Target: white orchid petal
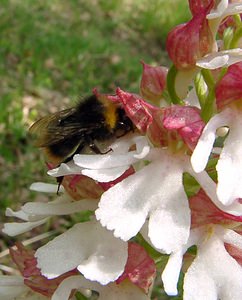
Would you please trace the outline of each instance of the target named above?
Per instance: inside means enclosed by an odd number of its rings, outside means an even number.
[[[170,253],[179,250],[187,241],[189,236],[190,226],[190,211],[187,197],[184,191],[182,180],[183,171],[183,166],[179,166],[179,162],[174,157],[172,161],[165,163],[162,169],[163,173],[160,174],[160,178],[162,178],[157,195],[157,203],[154,204],[154,211],[151,207],[149,225],[149,237],[155,247],[162,250],[166,253]]]
[[[36,182],[32,184],[31,185],[29,188],[30,190],[39,192],[52,193],[56,193],[58,189],[58,185],[56,184],[51,184],[40,182]],[[64,192],[64,188],[61,186],[60,185],[59,192]]]
[[[216,8],[216,9],[211,10],[211,11],[207,16],[208,19],[216,18],[221,17],[226,10],[228,6],[228,0],[223,0],[219,1],[219,2]]]
[[[68,299],[70,295],[72,290],[79,290],[85,288],[93,290],[99,292],[99,300],[114,300],[112,299],[119,300],[149,300],[150,298],[140,289],[131,283],[127,281],[128,282],[123,282],[119,284],[111,283],[105,286],[100,285],[95,282],[91,282],[80,276],[71,276],[62,281],[53,295],[51,299],[54,300],[64,300]]]
[[[206,271],[202,265],[201,267],[199,263],[195,260],[192,264],[185,276],[185,281],[183,286],[184,288],[184,292],[183,299],[186,300],[205,300],[203,299],[213,300],[217,299],[217,295],[216,286],[212,279]]]
[[[176,200],[179,199],[179,205],[172,207],[165,207],[161,210],[157,210],[150,213],[149,228],[149,236],[152,243],[156,248],[160,249],[166,253],[170,253],[186,243],[189,235],[190,221],[190,212],[187,199],[185,193],[181,191],[182,192],[177,194],[173,199],[177,196]],[[173,205],[175,201],[170,200],[170,205],[173,201]]]
[[[130,189],[135,189],[139,184],[136,179],[136,174],[129,176],[129,177],[118,184],[117,184],[104,193],[99,203],[99,207],[95,213],[98,220],[100,220],[101,224],[106,227],[110,230],[114,230],[114,235],[121,238],[122,240],[127,241],[132,237],[136,235],[144,223],[148,213],[148,210],[143,201],[138,202],[138,197],[140,196],[133,192],[127,193]],[[131,200],[132,194],[134,199]],[[128,190],[124,190],[124,188]]]
[[[198,229],[195,229],[190,231],[190,235],[186,245],[183,246],[178,250],[170,255],[168,261],[162,274],[162,279],[165,291],[168,295],[172,296],[177,295],[177,286],[181,268],[182,266],[183,255],[187,250],[187,249],[193,245],[197,244],[203,234],[202,230]]]
[[[242,5],[240,1],[237,2],[239,3],[230,3],[228,6],[226,13],[227,17],[229,15],[239,14],[242,13]]]
[[[101,169],[114,168],[119,167],[128,166],[136,162],[140,159],[144,158],[148,153],[150,148],[148,144],[147,139],[144,137],[138,136],[140,137],[135,137],[134,142],[135,140],[136,146],[136,150],[123,153],[115,152],[115,151],[110,153],[97,155],[92,155],[78,154],[73,157],[74,161],[77,166],[84,168],[97,170]]]
[[[49,218],[45,218],[39,221],[33,222],[15,223],[16,222],[9,223],[5,223],[3,228],[2,231],[4,233],[10,236],[15,236],[31,230],[36,227],[41,225],[47,222]]]
[[[178,281],[182,264],[183,256],[183,251],[178,251],[176,252],[171,254],[164,270],[162,274],[162,279],[164,287],[165,292],[170,296],[174,296],[178,294],[177,285]]]
[[[215,233],[205,242],[198,247],[198,253],[195,259],[185,275],[184,284],[184,300],[192,300],[217,299],[218,297],[222,299],[227,299],[240,300],[242,293],[242,268],[228,253],[225,248],[220,236]]]
[[[218,180],[217,195],[220,200],[224,205],[228,205],[238,198],[242,198],[242,184],[241,186],[242,178],[242,155],[241,157],[242,149],[242,133],[241,129],[242,123],[241,118],[241,114],[238,114],[237,118],[234,114],[233,124],[230,127],[230,131],[226,139],[218,162],[216,167],[218,174]]]
[[[6,216],[11,217],[15,217],[24,221],[35,222],[41,221],[44,218],[49,215],[40,216],[35,214],[30,214],[23,210],[23,206],[20,211],[14,212],[12,209],[8,208],[6,210]]]
[[[114,235],[126,241],[136,235],[143,225],[148,215],[150,215],[149,228],[149,237],[155,247],[162,249],[168,253],[177,249],[182,244],[186,243],[189,234],[190,218],[188,203],[186,196],[183,190],[182,179],[183,168],[179,159],[172,155],[171,156],[165,151],[155,151],[153,159],[157,155],[159,160],[155,160],[139,171],[125,179],[111,188],[103,194],[99,203],[99,207],[96,211],[96,216],[103,226],[105,226],[110,230],[114,230]],[[177,208],[177,200],[179,197],[179,208]],[[147,185],[147,178],[151,179]]]
[[[151,164],[138,172],[130,176],[114,186],[104,193],[101,198],[99,203],[99,207],[96,211],[96,216],[103,226],[105,226],[110,230],[114,230],[114,235],[121,238],[126,241],[137,234],[145,221],[148,214],[148,199],[152,197],[153,189],[152,189],[154,181],[152,180],[148,186],[146,185],[148,176],[156,178],[157,176],[153,172],[154,167]]]
[[[219,4],[215,10],[213,10],[206,16],[208,20],[209,19],[221,18],[223,19],[227,16],[231,15],[238,14],[242,13],[242,4],[238,2],[239,3],[232,3],[228,4],[228,0],[221,0]]]
[[[229,121],[231,116],[230,111],[231,113],[231,109],[227,109],[216,115],[212,118],[210,120],[205,127],[191,157],[191,163],[195,172],[199,173],[205,169],[209,156],[212,150],[213,144],[215,140],[216,136],[216,131],[219,127],[227,125],[227,121]]]
[[[238,48],[234,49],[217,52],[214,52],[205,56],[197,61],[196,64],[198,67],[208,69],[216,69],[222,67],[227,67],[235,63],[242,61],[242,49]]]
[[[52,169],[47,172],[49,176],[58,177],[67,175],[78,174],[82,174],[82,169],[75,164],[73,160],[67,163],[61,163],[61,165],[59,167]]]
[[[147,138],[143,137],[137,137],[136,140],[136,154],[134,154],[134,157],[138,159],[144,159],[148,154],[150,150],[150,146],[149,146]]]
[[[64,300],[69,299],[70,293],[71,295],[72,290],[79,290],[83,288],[90,289],[92,289],[96,291],[99,291],[99,287],[100,289],[102,287],[95,282],[92,282],[88,280],[86,280],[83,276],[79,275],[75,275],[77,276],[71,276],[65,279],[61,282],[52,296],[51,300]]]
[[[88,222],[77,224],[73,227],[44,246],[38,249],[35,255],[37,259],[39,268],[40,268],[43,275],[50,279],[57,277],[62,274],[78,267],[78,269],[87,279],[99,281],[102,285],[115,280],[122,274],[127,258],[127,244],[120,240],[113,237],[112,233],[101,227],[99,223],[95,222]]]
[[[91,199],[92,200],[88,200],[82,199],[84,200],[79,201],[64,203],[34,203],[30,202],[24,205],[22,209],[27,213],[29,214],[42,215],[47,215],[51,216],[58,215],[66,215],[86,210],[94,210],[96,209],[98,204],[97,200]]]
[[[221,203],[217,196],[216,188],[216,184],[211,178],[205,171],[199,173],[195,173],[192,169],[189,172],[198,182],[204,190],[211,200],[218,208],[227,213],[237,216],[241,216],[242,214],[242,204],[237,201],[235,201],[230,205],[226,205],[226,206]]]
[[[188,105],[198,107],[199,109],[201,108],[197,94],[196,89],[193,87],[188,93],[186,99],[185,97],[184,102]],[[200,83],[201,85],[200,89],[203,89],[203,93],[205,94],[207,90],[207,86],[206,86],[205,82],[202,82]]]
[[[197,66],[208,69],[215,69],[220,68],[228,64],[229,58],[229,56],[225,54],[226,55],[220,56],[216,56],[218,57],[211,58],[209,62],[201,62],[201,59],[198,63],[197,61]]]
[[[106,168],[110,168],[121,167],[125,165],[130,165],[138,161],[137,160],[134,156],[136,153],[136,151],[131,151],[124,154],[115,154],[115,153],[100,155],[82,155],[78,154],[73,157],[75,164],[83,168],[93,169],[97,170]]]
[[[89,169],[84,169],[82,172],[82,174],[100,182],[109,182],[114,180],[121,176],[128,168],[129,170],[129,165],[122,167],[111,168],[107,169],[95,169],[97,170]]]
[[[7,208],[5,212],[5,215],[8,217],[15,217],[22,220],[27,221],[29,221],[29,214],[26,214],[22,209],[18,211],[16,211],[16,212],[11,209],[12,208]]]

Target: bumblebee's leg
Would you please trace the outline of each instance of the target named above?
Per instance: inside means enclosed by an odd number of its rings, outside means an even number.
[[[80,153],[84,146],[84,144],[80,142],[79,146],[77,148],[73,154],[72,154],[63,161],[61,162],[63,163],[67,163],[72,160],[74,155]],[[59,194],[60,187],[63,181],[64,177],[65,176],[58,176],[56,180],[58,184],[57,193],[58,196]]]
[[[59,176],[59,178],[58,176],[56,180],[58,184],[57,192],[57,195],[59,195],[59,193],[60,187],[64,178],[64,176]]]

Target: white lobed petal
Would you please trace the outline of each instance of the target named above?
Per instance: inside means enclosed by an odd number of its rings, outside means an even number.
[[[187,197],[185,193],[182,180],[184,169],[183,165],[179,165],[180,161],[174,158],[168,159],[166,164],[163,164],[163,172],[160,177],[162,180],[162,184],[157,182],[160,186],[157,195],[157,203],[152,204],[150,211],[149,228],[149,237],[155,247],[162,250],[166,253],[170,253],[178,249],[187,242],[189,236],[190,224],[190,211]]]
[[[217,128],[227,125],[231,118],[231,113],[233,112],[229,109],[227,109],[216,115],[212,117],[205,127],[203,131],[195,148],[191,157],[191,163],[193,167],[194,171],[198,173],[204,170],[208,161],[210,153],[211,153],[216,136],[216,132]]]
[[[119,153],[113,152],[105,154],[96,155],[92,155],[78,154],[73,157],[75,164],[82,168],[93,169],[95,170],[121,167],[129,165],[136,163],[139,159],[144,159],[149,152],[150,148],[147,143],[149,143],[145,137],[139,137],[136,150],[123,153]]]
[[[83,200],[65,203],[52,203],[54,202],[46,203],[37,203],[30,202],[24,205],[22,208],[27,214],[44,215],[54,216],[57,215],[66,215],[86,210],[94,210],[96,209],[98,204],[97,200],[92,199],[88,200],[83,199]]]
[[[229,205],[233,203],[237,199],[242,197],[242,184],[241,186],[242,178],[242,141],[242,133],[241,129],[242,123],[241,119],[242,115],[238,113],[238,117],[234,115],[233,123],[230,126],[230,131],[226,139],[216,167],[218,174],[218,179],[217,194],[220,201],[225,205]]]
[[[216,188],[216,184],[211,178],[206,171],[203,171],[199,173],[196,173],[192,170],[187,170],[197,181],[201,186],[206,193],[214,204],[220,209],[225,212],[236,216],[241,216],[242,214],[242,204],[238,201],[234,201],[232,204],[228,205],[223,205],[219,199],[218,198]]]
[[[242,50],[241,48],[237,48],[235,49],[225,50],[223,51],[210,53],[197,61],[196,64],[198,67],[208,69],[216,69],[222,67],[227,67],[238,62],[242,61]]]
[[[227,300],[225,299],[241,300],[242,290],[242,268],[228,253],[225,249],[221,234],[215,233],[199,245],[198,246],[198,252],[195,259],[185,275],[184,284],[184,300],[202,300],[207,299],[212,300],[216,299]]]
[[[113,237],[112,233],[101,227],[99,223],[95,222],[78,223],[67,231],[36,251],[35,255],[37,259],[39,268],[40,268],[43,275],[50,279],[58,276],[66,272],[76,268],[88,279],[97,281],[103,284],[116,280],[122,273],[127,260],[127,243]]]
[[[74,275],[76,276],[72,276],[68,277],[61,282],[52,296],[51,300],[64,300],[69,299],[70,293],[71,295],[72,290],[79,290],[84,288],[96,290],[99,285],[95,282],[91,282],[91,281],[85,279],[83,276],[79,275]]]
[[[156,248],[163,249],[166,253],[170,253],[186,242],[189,236],[190,220],[190,212],[187,199],[183,189],[182,180],[183,168],[180,159],[161,150],[157,152],[158,156],[158,160],[154,160],[146,167],[125,179],[111,188],[103,194],[99,203],[99,207],[96,211],[96,216],[103,226],[105,226],[110,230],[114,230],[114,235],[126,241],[136,235],[143,225],[147,217],[150,216],[149,225],[149,237]]]
[[[221,17],[228,7],[228,2],[230,1],[226,0],[220,0],[216,8],[217,9],[212,9],[210,13],[207,16],[208,19],[213,18]]]
[[[99,292],[99,300],[114,300],[112,299],[119,300],[149,300],[150,298],[140,289],[131,283],[127,281],[128,282],[123,282],[119,284],[111,283],[105,286],[102,286],[95,282],[92,282],[87,280],[81,276],[71,276],[61,282],[57,289],[53,295],[51,300],[64,300],[68,299],[70,294],[72,290],[78,290],[86,288]]]
[[[228,0],[221,0],[219,4],[220,5],[217,5],[216,9],[212,10],[207,16],[207,19],[224,18],[227,16],[231,15],[238,14],[242,13],[242,2],[241,4],[238,0],[238,3],[228,3]]]
[[[16,212],[11,209],[12,208],[7,208],[5,212],[5,215],[8,217],[15,217],[22,220],[27,221],[29,221],[29,214],[26,214],[22,209],[18,211],[16,211]]]
[[[165,292],[170,296],[174,296],[178,294],[177,285],[178,281],[182,264],[183,258],[183,251],[179,251],[172,253],[169,257],[168,263],[167,263],[165,268],[162,274],[162,279],[164,287]]]
[[[131,166],[127,165],[123,167],[110,168],[108,169],[102,168],[104,169],[84,169],[82,172],[82,174],[100,182],[109,182],[114,180],[121,176],[121,175]]]
[[[67,163],[61,163],[59,167],[52,169],[47,172],[47,174],[54,177],[58,177],[67,175],[78,174],[82,174],[82,169],[75,164],[73,160]]]
[[[43,220],[45,217],[49,217],[51,215],[49,210],[48,209],[48,205],[50,205],[50,208],[66,207],[67,211],[73,205],[75,208],[75,204],[71,204],[73,203],[71,199],[67,194],[63,194],[62,196],[58,197],[53,201],[48,203],[37,203],[29,202],[22,206],[20,210],[15,212],[11,208],[7,208],[5,215],[9,217],[13,217],[26,221],[34,222]],[[92,200],[85,200],[83,204],[83,208],[85,208],[85,204],[88,205],[87,201],[88,202]],[[47,207],[47,208],[44,212],[43,208],[41,212],[41,206],[42,208]]]
[[[31,185],[29,188],[30,190],[39,192],[52,193],[56,193],[58,189],[58,185],[56,184],[50,184],[42,182],[36,182],[32,184]],[[59,192],[64,192],[64,189],[61,185],[59,188]]]
[[[185,102],[187,106],[188,105],[192,106],[197,107],[200,109],[201,108],[197,94],[196,89],[193,87],[188,93],[186,99],[185,97],[184,102]],[[203,93],[206,93],[207,91],[207,87],[205,83],[203,81],[200,85],[200,89],[203,89]]]
[[[170,296],[174,296],[178,294],[177,286],[181,269],[182,265],[183,257],[184,253],[186,252],[188,248],[195,244],[197,244],[197,242],[201,237],[201,233],[199,229],[195,229],[197,230],[191,230],[188,242],[178,250],[170,255],[167,263],[163,272],[162,273],[162,279],[164,287],[165,292]]]
[[[148,144],[148,140],[143,136],[135,136],[128,140],[127,138],[119,142],[113,144],[114,150],[106,154],[102,154],[98,155],[77,154],[73,157],[73,161],[67,163],[63,163],[57,168],[48,171],[48,174],[54,177],[56,177],[73,174],[81,174],[89,177],[100,182],[109,182],[114,180],[121,176],[131,165],[136,163],[145,158],[150,151],[150,147]],[[135,144],[137,150],[129,151],[129,147]],[[121,150],[117,147],[121,145]]]
[[[32,230],[32,229],[41,225],[45,223],[49,220],[49,218],[45,218],[35,222],[31,222],[15,223],[16,222],[9,223],[5,223],[3,228],[2,231],[4,233],[10,236],[15,236],[26,232]]]

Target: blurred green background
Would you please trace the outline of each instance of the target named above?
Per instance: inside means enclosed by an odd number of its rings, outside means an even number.
[[[4,211],[7,206],[15,206],[28,201],[36,197],[46,197],[29,191],[28,186],[35,181],[54,181],[46,175],[45,163],[39,149],[34,148],[31,140],[27,134],[29,126],[40,117],[45,115],[71,106],[81,97],[89,95],[94,87],[98,87],[100,91],[114,93],[116,85],[131,92],[139,93],[139,83],[142,70],[140,59],[150,64],[170,65],[165,50],[165,43],[167,32],[177,24],[185,22],[190,18],[187,0],[108,0],[44,0],[40,1],[24,0],[1,0],[0,7],[0,154],[0,218],[4,220]]]

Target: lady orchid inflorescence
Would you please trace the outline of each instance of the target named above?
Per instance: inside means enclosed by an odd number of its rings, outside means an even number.
[[[64,176],[59,196],[53,201],[46,203],[35,202],[27,203],[17,213],[8,208],[5,215],[17,218],[22,222],[5,223],[3,232],[11,237],[28,231],[47,222],[50,218],[88,211],[91,216],[87,221],[78,223],[35,251],[27,250],[21,243],[10,249],[11,256],[21,275],[0,275],[0,298],[4,300],[21,299],[93,299],[94,292],[101,299],[160,299],[162,288],[168,296],[178,295],[179,299],[192,300],[242,300],[242,76],[242,52],[241,46],[242,25],[241,21],[242,5],[241,1],[190,0],[189,5],[192,17],[188,23],[176,26],[169,34],[167,40],[167,50],[173,65],[168,69],[162,66],[152,66],[144,63],[139,95],[117,88],[115,95],[102,94],[94,88],[95,95],[121,105],[138,130],[113,141],[107,154],[76,154],[71,161],[56,167],[49,165],[48,175],[55,177]],[[42,183],[33,183],[30,189],[43,192],[56,192],[58,186]]]

